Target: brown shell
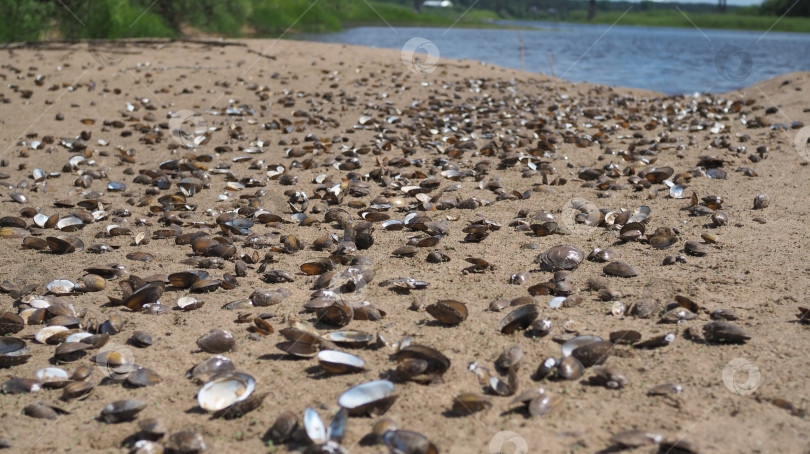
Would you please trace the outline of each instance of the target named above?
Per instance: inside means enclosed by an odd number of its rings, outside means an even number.
[[[639,274],[630,266],[622,262],[611,262],[603,268],[603,272],[607,275],[621,277],[625,278],[634,277]]]
[[[56,237],[47,237],[46,240],[50,249],[57,254],[64,254],[78,252],[84,249],[84,243],[77,237],[69,235],[60,235]]]
[[[426,311],[437,320],[444,325],[454,326],[459,324],[466,320],[468,316],[467,304],[453,300],[441,300],[436,303],[430,305],[426,307]]]
[[[530,326],[533,321],[539,316],[539,309],[537,305],[533,304],[526,304],[519,307],[505,316],[500,323],[499,330],[504,334],[511,334],[515,331],[525,329]]]

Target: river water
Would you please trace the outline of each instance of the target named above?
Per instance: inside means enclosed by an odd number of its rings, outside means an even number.
[[[300,39],[322,42],[341,43],[382,48],[402,49],[408,43],[422,44],[415,51],[425,53],[423,61],[429,63],[429,56],[436,53],[443,57],[478,61],[540,73],[551,74],[569,80],[648,89],[670,94],[703,92],[720,93],[745,87],[781,74],[801,70],[810,71],[810,34],[792,33],[690,29],[516,21],[502,21],[508,25],[525,25],[544,28],[539,30],[478,29],[414,27],[358,27],[334,33],[301,35]],[[523,53],[521,58],[521,38]]]

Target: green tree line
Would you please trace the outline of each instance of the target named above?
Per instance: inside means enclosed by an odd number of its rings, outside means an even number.
[[[341,28],[341,19],[352,20],[357,9],[352,2],[345,0],[322,1],[315,4],[308,0],[62,0],[0,0],[0,42],[34,41],[45,38],[74,39],[110,39],[136,37],[171,37],[183,34],[189,27],[204,32],[232,36],[245,34],[268,35],[282,32],[291,26],[300,31],[329,31]],[[382,8],[393,8],[412,14],[409,8],[385,3]],[[364,12],[359,14],[359,20],[363,19]]]

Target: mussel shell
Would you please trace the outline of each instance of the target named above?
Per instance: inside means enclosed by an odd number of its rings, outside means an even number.
[[[221,374],[213,378],[202,386],[197,395],[198,405],[206,411],[215,412],[219,411],[248,398],[255,389],[255,381],[253,377],[245,373],[233,372],[231,373]]]
[[[23,394],[39,392],[41,389],[43,384],[40,380],[28,378],[22,378],[17,377],[9,379],[0,386],[0,391],[5,394]]]
[[[38,380],[41,381],[44,387],[53,388],[58,388],[66,385],[69,380],[70,376],[64,369],[57,367],[47,367],[37,371],[36,375]]]
[[[518,330],[525,329],[530,326],[533,321],[539,316],[539,309],[537,305],[533,304],[526,304],[519,307],[505,316],[500,323],[499,328],[500,331],[505,334],[511,334]]]
[[[274,443],[279,444],[287,442],[299,428],[297,414],[289,411],[285,411],[278,416],[268,432],[270,437]]]
[[[611,332],[609,338],[612,343],[616,344],[631,345],[637,342],[641,339],[641,335],[638,331],[630,330],[620,330],[618,331]]]
[[[56,237],[46,237],[46,240],[50,249],[57,254],[64,254],[76,252],[83,250],[84,244],[79,238],[69,235],[60,235]]]
[[[434,348],[417,344],[411,344],[401,349],[393,355],[395,361],[400,362],[404,360],[413,359],[423,360],[427,362],[427,368],[424,373],[430,375],[435,375],[442,376],[449,368],[451,363],[449,358]]]
[[[629,311],[629,315],[633,315],[639,318],[648,318],[657,313],[661,307],[661,303],[656,300],[648,298],[646,298],[638,301],[632,305]]]
[[[558,407],[562,402],[562,396],[555,394],[545,393],[541,393],[541,395],[530,401],[528,406],[529,414],[534,417],[541,417],[546,415]]]
[[[126,382],[129,386],[140,387],[153,386],[159,384],[162,380],[159,374],[153,370],[148,368],[138,366],[131,372],[127,375]]]
[[[452,412],[455,414],[465,416],[491,408],[493,405],[487,397],[474,393],[463,393],[453,398]]]
[[[94,384],[86,381],[72,381],[64,387],[61,399],[67,401],[75,399],[84,399],[91,393],[95,386]]]
[[[584,373],[584,366],[578,359],[573,356],[566,356],[556,364],[556,371],[559,378],[567,380],[576,380],[582,377]]]
[[[72,281],[64,279],[59,279],[51,281],[46,285],[46,289],[50,292],[57,295],[66,295],[72,293],[76,287],[76,286]]]
[[[60,415],[69,414],[69,412],[59,407],[42,402],[36,402],[23,407],[23,414],[33,418],[55,420]]]
[[[667,346],[674,341],[676,337],[676,333],[666,333],[645,340],[637,343],[634,346],[634,348],[647,349],[652,349],[659,348]]]
[[[751,339],[751,337],[745,330],[738,326],[725,321],[712,321],[703,326],[703,331],[706,341],[716,343],[743,343],[746,341]]]
[[[323,369],[330,373],[337,374],[352,373],[364,371],[366,365],[365,361],[354,355],[334,350],[321,350],[317,355],[319,364]]]
[[[426,307],[426,311],[437,320],[444,325],[454,326],[459,324],[466,320],[468,316],[467,304],[453,300],[441,300],[436,303],[430,305]]]
[[[663,250],[668,248],[677,243],[678,239],[675,235],[665,234],[654,234],[648,238],[648,242],[652,247],[656,249]]]
[[[318,259],[311,261],[305,263],[300,266],[301,271],[308,275],[319,275],[334,269],[335,264],[332,260],[328,259]]]
[[[153,281],[139,288],[125,299],[124,298],[123,305],[133,311],[139,311],[143,309],[144,305],[156,303],[163,293],[165,289],[165,285],[163,282]]]
[[[299,358],[312,358],[316,356],[318,349],[316,345],[302,342],[289,341],[287,342],[280,342],[275,346],[286,353]]]
[[[133,399],[127,399],[125,400],[119,400],[108,404],[101,410],[101,419],[107,423],[117,423],[131,420],[148,405],[144,402]]]
[[[561,350],[563,357],[571,356],[572,352],[576,349],[582,346],[595,342],[600,342],[604,340],[598,336],[590,335],[581,335],[572,338],[566,341],[562,345]]]
[[[359,331],[343,330],[345,331],[336,331],[330,332],[324,335],[323,338],[340,345],[349,346],[361,346],[366,345],[376,337],[373,334]]]
[[[52,343],[48,340],[57,335],[62,335],[58,342],[51,342],[55,344],[63,342],[70,331],[67,327],[60,325],[53,325],[42,328],[36,332],[34,338],[39,342],[43,344]]]
[[[428,440],[425,436],[417,432],[404,430],[388,430],[382,436],[382,442],[394,452],[418,454],[438,454],[438,450],[435,445]]]
[[[176,432],[170,435],[166,447],[179,454],[197,454],[206,451],[208,447],[203,436],[195,432],[188,430],[183,430],[185,431]]]
[[[611,262],[603,268],[603,272],[607,275],[621,277],[625,278],[634,277],[638,274],[631,266],[626,264],[622,262]]]
[[[577,359],[586,367],[590,367],[594,365],[602,364],[606,360],[614,346],[611,342],[603,341],[596,341],[576,348],[571,352],[571,356]]]
[[[235,365],[230,359],[222,355],[214,355],[198,364],[187,373],[187,377],[199,383],[209,382],[209,381],[218,375],[235,371]]]
[[[341,301],[337,301],[332,304],[322,309],[318,310],[318,318],[325,323],[338,327],[343,327],[349,324],[354,317],[354,311],[351,306]]]
[[[709,248],[707,245],[700,243],[696,241],[687,241],[684,245],[684,250],[687,254],[695,256],[706,256],[709,252]]]
[[[77,360],[83,357],[87,349],[91,347],[91,345],[80,342],[66,342],[59,345],[55,350],[54,357],[59,361],[69,362]]]
[[[233,350],[236,344],[236,340],[229,331],[217,329],[213,329],[199,338],[196,342],[198,347],[205,352],[217,354],[227,352]]]
[[[211,416],[214,418],[235,419],[242,416],[247,413],[256,409],[259,408],[269,393],[265,392],[266,393],[253,393],[245,399],[239,401],[223,409],[216,412]]]
[[[398,395],[393,394],[395,389],[394,384],[386,380],[377,380],[360,384],[353,387],[344,392],[338,399],[338,403],[342,408],[346,408],[350,416],[367,415],[382,415],[391,407],[398,397]]]
[[[551,248],[539,255],[537,261],[545,265],[553,271],[562,270],[572,270],[578,267],[583,260],[585,256],[581,250],[573,246],[567,245],[559,245]]]
[[[170,274],[168,278],[172,286],[183,289],[189,288],[197,282],[208,278],[209,273],[203,270],[189,270]]]

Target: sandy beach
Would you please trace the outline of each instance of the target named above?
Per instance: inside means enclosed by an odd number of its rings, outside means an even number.
[[[339,409],[337,398],[352,385],[392,377],[394,347],[340,348],[366,360],[366,371],[342,375],[324,374],[316,359],[292,359],[275,345],[285,340],[278,331],[296,320],[325,333],[336,329],[305,309],[317,277],[304,274],[300,265],[338,250],[313,250],[318,239],[345,230],[326,213],[339,208],[357,225],[371,219],[373,245],[350,254],[368,257],[375,275],[351,300],[367,301],[385,314],[381,320],[353,320],[344,328],[380,335],[390,343],[406,338],[439,351],[451,360],[449,369],[432,384],[395,381],[397,400],[385,414],[401,429],[420,432],[443,453],[513,453],[496,445],[512,431],[531,453],[619,452],[612,436],[632,428],[660,435],[665,444],[649,444],[634,452],[767,453],[810,452],[808,327],[796,318],[810,288],[808,152],[794,138],[809,136],[810,73],[789,73],[735,92],[697,97],[669,97],[653,92],[580,83],[473,62],[443,59],[425,75],[409,70],[398,51],[290,41],[246,40],[223,45],[188,42],[133,43],[88,49],[87,43],[3,50],[0,92],[0,216],[6,229],[0,243],[0,281],[10,281],[0,295],[0,312],[18,313],[55,278],[81,282],[88,268],[119,264],[124,270],[100,291],[64,294],[86,327],[120,315],[124,326],[108,340],[162,378],[155,386],[132,388],[96,373],[88,380],[96,386],[84,399],[61,400],[62,389],[0,395],[0,436],[14,452],[129,453],[143,419],[156,418],[165,426],[164,446],[172,433],[188,429],[203,436],[209,452],[301,452],[308,446],[299,434],[290,443],[271,442],[268,432],[279,414],[314,408],[327,424]],[[167,284],[160,301],[169,309],[158,315],[113,306],[129,276],[161,278],[194,267],[192,246],[158,234],[170,216],[182,233],[203,232],[228,238],[237,252],[208,271],[212,278],[235,275],[236,258],[255,254],[266,263],[250,263],[234,288],[196,294]],[[195,342],[212,329],[229,330],[237,346],[223,355],[256,380],[256,393],[268,393],[260,407],[236,419],[216,419],[197,405],[199,388],[185,373],[209,356]],[[580,303],[551,309],[553,295],[533,294],[540,318],[551,321],[550,333],[498,331],[502,319],[516,307],[490,311],[493,300],[526,297],[555,276],[535,262],[539,254],[557,245],[573,245],[587,256],[595,248],[609,249],[636,274],[626,278],[604,275],[605,263],[583,259],[565,281]],[[674,332],[674,342],[652,349],[617,344],[601,361],[627,379],[619,390],[593,383],[600,366],[588,367],[580,379],[537,379],[537,369],[547,358],[561,358],[560,341],[585,333],[607,339],[620,329],[639,332],[643,341]],[[547,415],[533,417],[511,397],[489,394],[467,367],[474,360],[505,381],[493,362],[515,343],[523,350],[513,395],[540,387],[559,400]],[[61,362],[54,358],[55,346],[37,342],[33,336],[46,325],[27,325],[11,336],[25,340],[31,356],[26,363],[0,369],[0,384],[14,378],[34,378],[43,367],[96,368],[93,349],[75,361]],[[368,436],[377,417],[350,417],[342,445],[353,453],[388,453],[388,447]],[[576,222],[575,198],[608,212],[608,222],[642,213],[638,236],[615,225],[588,226]],[[78,211],[108,213],[73,233],[37,225],[33,213],[66,217]],[[84,250],[65,254],[22,248],[25,237],[45,238],[71,234],[84,242]],[[447,299],[466,303],[469,314],[458,326],[442,326],[423,307]],[[409,211],[428,216],[437,228],[387,230],[380,215],[362,218],[371,205],[385,205],[386,219],[404,221]],[[147,404],[133,420],[110,424],[97,419],[107,403],[134,398]],[[229,310],[222,307],[260,289],[289,289],[290,294],[277,305]],[[750,338],[741,343],[711,342],[703,328],[724,315]],[[482,393],[492,407],[466,416],[452,413],[453,399],[461,393]],[[159,198],[178,193],[184,177],[201,178],[201,187],[169,211]],[[70,412],[51,420],[25,416],[22,409],[41,400]],[[266,315],[275,332],[264,336],[249,331],[239,314]],[[256,221],[245,235],[216,224],[225,212]],[[296,190],[308,196],[305,214],[315,220],[300,224],[287,201]],[[433,234],[439,241],[404,258],[391,254],[414,238],[422,241]],[[390,281],[406,276],[429,283],[426,289],[396,292]],[[677,301],[694,311],[678,323],[660,322]],[[659,227],[669,229],[673,244],[664,250],[653,247],[650,239]],[[658,301],[658,310],[645,319],[629,312],[640,301]],[[462,230],[481,218],[491,221],[482,241]],[[127,343],[135,331],[148,331],[154,342],[144,349]],[[649,169],[663,169],[684,194],[680,199]],[[169,187],[137,178],[163,167]],[[172,309],[188,294],[205,304],[191,311]],[[650,396],[650,388],[667,383],[680,385],[682,392]],[[263,223],[251,214],[259,208],[281,216],[283,222]],[[197,114],[182,126],[188,137],[172,132],[183,112]],[[269,284],[264,275],[274,269],[293,281]],[[284,235],[294,235],[304,247],[285,250]],[[536,226],[550,219],[559,229],[545,236]],[[436,249],[450,260],[433,264],[425,258]],[[727,225],[711,220],[718,209],[727,215]],[[467,258],[481,258],[490,265],[478,270]],[[109,253],[91,253],[92,245],[109,245]],[[768,202],[754,210],[756,196],[765,194]],[[7,290],[36,284],[23,295]],[[111,236],[110,224],[130,230]],[[509,283],[516,273],[525,273],[525,282]],[[124,183],[124,190],[110,190],[109,182]]]

